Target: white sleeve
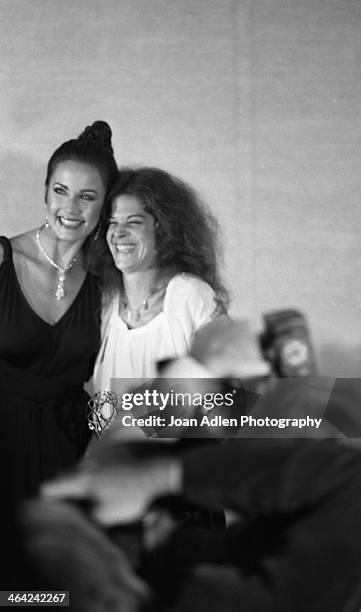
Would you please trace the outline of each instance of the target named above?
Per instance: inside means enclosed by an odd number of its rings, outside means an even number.
[[[217,306],[215,293],[211,287],[204,281],[196,277],[184,274],[176,277],[170,282],[166,297],[165,310],[178,319],[182,321],[192,335],[202,326],[211,320]]]

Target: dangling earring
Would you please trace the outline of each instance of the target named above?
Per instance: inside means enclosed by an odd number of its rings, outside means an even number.
[[[101,224],[99,223],[96,230],[94,235],[93,236],[93,240],[96,241],[99,239],[101,232]]]
[[[45,217],[45,221],[44,225],[46,229],[50,229],[50,225],[48,217],[47,216]]]

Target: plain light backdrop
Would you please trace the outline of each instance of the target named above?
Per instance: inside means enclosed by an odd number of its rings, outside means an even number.
[[[204,197],[221,223],[224,251],[224,273],[232,295],[232,315],[250,318],[259,328],[263,312],[293,306],[307,314],[323,374],[334,376],[359,376],[361,365],[361,263],[360,259],[361,195],[361,4],[360,0],[69,0],[0,0],[0,185],[0,233],[10,236],[37,226],[44,217],[43,185],[47,160],[59,143],[75,136],[96,119],[108,120],[113,130],[115,152],[119,165],[145,164],[163,167],[191,183]]]

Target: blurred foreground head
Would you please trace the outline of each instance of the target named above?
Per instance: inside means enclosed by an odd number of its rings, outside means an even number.
[[[31,572],[27,578],[28,584],[22,588],[57,590],[68,590],[70,594],[70,607],[75,612],[137,612],[149,597],[149,589],[133,572],[127,559],[119,548],[112,544],[105,534],[86,519],[80,510],[68,503],[37,500],[25,504],[21,510],[19,519],[25,557]]]

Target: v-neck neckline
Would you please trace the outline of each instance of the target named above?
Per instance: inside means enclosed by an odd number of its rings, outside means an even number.
[[[15,266],[13,259],[13,251],[11,243],[8,238],[10,266],[12,266],[12,270],[16,285],[19,295],[28,311],[39,321],[44,325],[51,328],[55,328],[60,325],[63,321],[73,309],[78,301],[82,293],[88,278],[89,274],[87,271],[76,295],[66,311],[64,312],[58,320],[53,323],[45,320],[33,307],[26,296],[22,287],[19,281]]]

